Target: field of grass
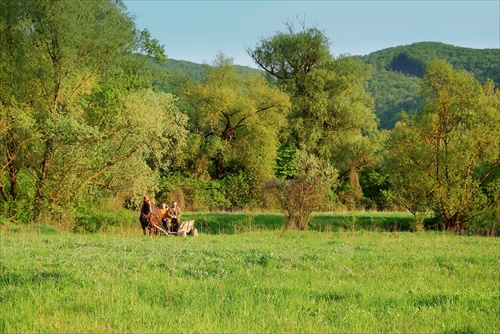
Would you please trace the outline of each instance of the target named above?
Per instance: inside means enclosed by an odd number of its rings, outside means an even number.
[[[412,233],[386,230],[385,226],[395,225],[389,216],[366,219],[373,227],[372,231],[327,227],[329,219],[326,214],[312,222],[313,230],[304,232],[288,231],[282,235],[282,218],[277,217],[275,229],[271,228],[270,218],[252,217],[242,215],[240,227],[231,227],[229,215],[209,216],[196,217],[206,226],[199,226],[201,234],[198,238],[144,237],[138,225],[95,234],[75,234],[63,232],[46,225],[34,227],[0,226],[0,333],[44,332],[48,333],[201,332],[243,332],[372,333],[376,332],[433,333],[498,333],[500,329],[500,240],[496,238],[466,236],[437,232]],[[364,215],[340,217],[349,225],[364,224]],[[213,221],[218,221],[219,233]]]

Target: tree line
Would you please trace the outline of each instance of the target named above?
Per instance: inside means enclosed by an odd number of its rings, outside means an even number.
[[[374,68],[350,56],[334,57],[330,51],[330,42],[321,29],[288,22],[283,31],[262,39],[247,52],[262,71],[242,71],[235,67],[231,58],[221,53],[195,79],[180,75],[167,74],[159,76],[151,68],[150,60],[161,63],[165,58],[164,48],[147,31],[136,28],[132,17],[120,2],[105,0],[88,2],[9,0],[0,4],[0,109],[1,137],[0,208],[3,217],[17,221],[58,223],[73,226],[95,211],[112,208],[137,208],[144,195],[154,195],[158,201],[174,199],[189,210],[281,209],[291,228],[306,229],[312,211],[346,209],[410,210],[415,217],[415,231],[424,228],[424,218],[432,211],[436,226],[451,230],[463,230],[469,227],[490,228],[498,221],[500,141],[500,94],[491,79],[481,84],[469,73],[441,60],[434,60],[427,65],[420,87],[423,106],[415,115],[402,117],[393,130],[379,130],[373,97],[367,92],[366,84]]]

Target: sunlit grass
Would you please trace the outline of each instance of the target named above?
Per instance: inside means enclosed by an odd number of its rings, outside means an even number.
[[[89,235],[80,235],[54,231],[49,227],[16,231],[0,228],[0,333],[51,332],[270,332],[422,332],[443,333],[498,332],[500,328],[498,317],[500,287],[498,239],[442,233],[375,232],[341,229],[323,232],[305,231],[257,230],[226,235],[202,234],[197,238],[143,237],[138,226],[121,234],[111,232]]]

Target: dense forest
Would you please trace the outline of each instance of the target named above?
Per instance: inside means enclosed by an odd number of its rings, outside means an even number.
[[[414,231],[432,227],[456,231],[498,230],[500,186],[500,131],[499,50],[472,50],[436,43],[421,43],[383,50],[364,57],[332,56],[329,40],[321,29],[288,22],[283,29],[246,50],[259,69],[235,66],[231,57],[220,52],[209,65],[166,59],[164,48],[145,30],[138,30],[123,4],[112,1],[55,1],[9,0],[0,4],[0,166],[0,216],[18,223],[44,222],[75,230],[85,230],[103,210],[138,209],[144,196],[153,196],[157,203],[175,200],[186,210],[281,210],[291,228],[306,229],[311,213],[320,210],[408,210],[415,216]],[[433,219],[423,221],[432,213]]]

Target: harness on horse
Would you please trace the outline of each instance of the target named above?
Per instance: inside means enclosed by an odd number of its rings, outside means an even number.
[[[148,228],[152,228],[155,227],[161,230],[165,233],[168,233],[160,226],[158,226],[155,224],[154,223],[150,217],[151,217],[154,211],[150,207],[149,213],[147,214],[144,213],[142,209],[141,210],[141,218],[142,218],[148,221]],[[155,213],[154,217],[155,216],[157,220],[161,221],[157,215]]]
[[[150,219],[148,218],[152,215],[152,211],[148,212],[150,213],[146,215],[147,214],[143,214],[145,213],[141,210],[141,218]]]

